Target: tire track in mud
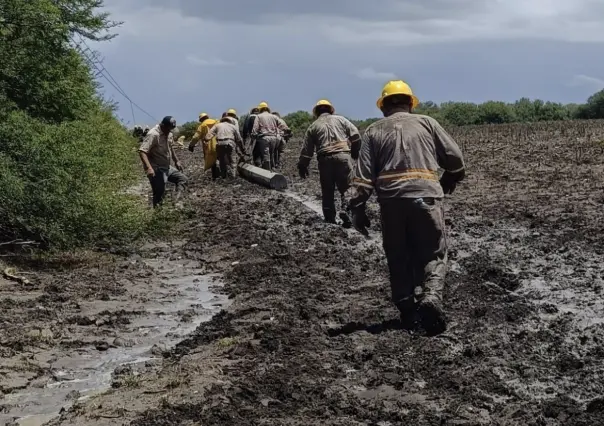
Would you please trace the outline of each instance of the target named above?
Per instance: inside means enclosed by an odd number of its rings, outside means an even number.
[[[297,200],[246,183],[205,185],[192,200],[201,225],[192,229],[187,249],[222,258],[226,290],[234,300],[232,305],[175,347],[170,358],[175,362],[162,373],[180,381],[137,412],[120,416],[132,420],[131,425],[401,425],[596,425],[604,423],[604,386],[598,378],[603,374],[602,329],[596,321],[589,322],[591,314],[602,319],[601,307],[594,299],[602,272],[597,251],[579,237],[561,246],[546,222],[532,226],[512,218],[492,200],[472,201],[473,185],[485,185],[471,177],[446,204],[451,247],[446,301],[450,325],[448,332],[435,338],[411,336],[398,329],[396,309],[390,304],[386,264],[379,244],[364,245],[362,236],[322,222],[316,213],[303,207]],[[88,406],[66,415],[57,424],[112,424],[97,416],[99,408]],[[312,199],[318,192],[318,184],[312,180],[294,185],[299,197]],[[105,407],[112,401],[130,397],[122,390],[98,403]],[[371,207],[374,227],[379,229],[375,206]],[[150,380],[155,387],[165,384],[161,376]]]

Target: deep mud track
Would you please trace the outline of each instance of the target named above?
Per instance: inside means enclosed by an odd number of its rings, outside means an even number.
[[[293,143],[288,154],[288,170],[297,199],[241,181],[213,184],[195,172],[189,201],[195,212],[186,232],[186,243],[171,252],[199,262],[199,267],[223,274],[224,289],[233,303],[165,354],[162,370],[140,374],[137,379],[65,411],[52,425],[122,425],[145,426],[176,425],[342,425],[543,425],[604,425],[604,334],[602,212],[601,195],[603,172],[600,147],[585,143],[586,157],[579,161],[564,141],[543,136],[528,148],[503,143],[494,151],[486,144],[465,145],[470,176],[446,202],[451,257],[447,294],[448,332],[436,337],[417,337],[400,330],[395,308],[390,304],[387,270],[379,239],[379,224],[373,208],[372,242],[354,232],[323,223],[315,211],[304,206],[298,199],[316,203],[319,192],[316,170],[305,183],[293,177],[298,147]]]

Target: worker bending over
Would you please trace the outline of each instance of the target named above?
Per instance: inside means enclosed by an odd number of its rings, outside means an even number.
[[[216,144],[215,138],[207,142],[205,141],[205,137],[213,126],[217,124],[218,120],[211,119],[207,113],[201,113],[199,116],[199,120],[200,124],[197,129],[190,143],[188,148],[190,152],[194,152],[195,147],[199,140],[201,140],[203,149],[204,159],[204,171],[211,169],[212,180],[215,180],[219,177],[220,173],[217,163]]]
[[[255,141],[256,147],[258,154],[258,160],[260,164],[255,164],[267,170],[271,170],[276,166],[270,161],[274,157],[272,153],[278,142],[280,133],[286,133],[289,129],[285,122],[280,118],[272,114],[268,105],[265,101],[258,105],[259,113],[254,121],[251,133],[252,137]]]
[[[407,328],[413,328],[417,319],[421,320],[424,328],[429,334],[438,334],[447,328],[442,304],[447,258],[447,249],[442,201],[444,194],[451,194],[465,173],[462,154],[457,144],[435,119],[427,116],[410,113],[419,102],[405,82],[399,80],[387,82],[376,104],[385,117],[368,127],[363,136],[361,151],[355,170],[353,185],[355,194],[350,202],[354,227],[366,234],[369,221],[365,213],[365,205],[372,192],[376,191],[381,211],[383,244],[389,268],[393,301],[399,310],[403,324]],[[438,167],[445,170],[439,182]]]
[[[313,113],[315,120],[306,131],[298,165],[300,177],[304,179],[309,175],[308,167],[316,150],[317,154],[320,181],[322,194],[322,208],[325,221],[331,223],[336,223],[336,208],[334,200],[334,192],[336,188],[340,194],[340,216],[345,226],[350,226],[350,220],[346,212],[348,208],[346,200],[346,193],[350,186],[353,165],[351,156],[356,159],[360,148],[361,137],[358,130],[350,121],[343,117],[335,114],[335,109],[328,100],[321,100],[313,107]]]
[[[186,176],[183,172],[183,168],[175,153],[173,145],[173,136],[172,132],[176,126],[176,122],[174,118],[170,116],[165,116],[161,123],[150,129],[139,148],[139,154],[153,191],[153,206],[156,207],[162,203],[164,197],[166,181],[176,184],[177,198],[181,196],[182,191],[186,185],[188,180]],[[173,159],[175,167],[170,166]]]
[[[243,141],[238,126],[234,124],[234,118],[227,113],[221,118],[220,122],[213,126],[205,137],[205,141],[209,142],[212,138],[216,138],[216,149],[220,170],[220,174],[223,179],[228,177],[233,179],[236,175],[236,160],[235,155],[243,155]]]

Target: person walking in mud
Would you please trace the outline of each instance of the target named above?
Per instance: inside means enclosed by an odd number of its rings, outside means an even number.
[[[261,167],[267,170],[272,170],[275,166],[271,160],[274,157],[273,150],[277,145],[280,134],[284,134],[289,131],[289,128],[282,119],[272,114],[268,104],[263,102],[258,105],[259,112],[254,121],[251,133],[252,137],[255,141],[256,147],[258,154],[258,159],[261,164]]]
[[[239,157],[244,155],[244,149],[243,140],[240,134],[238,126],[234,122],[234,118],[225,113],[218,124],[214,125],[205,137],[205,141],[209,142],[212,138],[216,138],[216,149],[220,170],[220,174],[223,179],[227,178],[235,178],[236,174],[236,153]]]
[[[165,116],[162,121],[148,132],[139,148],[139,153],[143,166],[151,185],[153,193],[153,204],[154,208],[160,205],[163,201],[165,193],[165,186],[168,181],[176,185],[177,198],[180,198],[182,192],[186,186],[188,180],[187,176],[183,173],[183,168],[178,158],[175,153],[173,145],[173,136],[172,132],[176,126],[176,120],[171,116]],[[170,166],[173,159],[175,167]]]
[[[399,80],[387,82],[376,104],[385,117],[368,127],[362,139],[362,145],[353,180],[354,194],[349,204],[354,228],[367,235],[367,228],[370,224],[365,211],[365,204],[375,188],[380,206],[383,242],[389,268],[392,298],[400,313],[403,327],[413,329],[418,318],[428,334],[437,334],[446,330],[446,321],[442,305],[447,258],[447,249],[442,201],[444,195],[453,193],[457,183],[464,178],[465,172],[463,156],[457,144],[435,119],[427,116],[410,113],[420,102],[405,82]],[[439,182],[438,167],[445,170]]]
[[[334,198],[334,193],[337,188],[340,195],[340,217],[345,227],[349,227],[351,223],[347,212],[348,208],[346,194],[350,186],[353,163],[351,158],[357,158],[360,147],[361,138],[358,130],[350,121],[343,117],[335,114],[335,109],[328,100],[319,100],[312,110],[315,120],[306,131],[298,165],[299,175],[304,180],[309,174],[308,168],[315,151],[317,155],[322,196],[322,208],[325,221],[329,223],[336,223],[336,208]]]
[[[199,115],[198,120],[200,124],[199,125],[189,144],[188,148],[190,152],[194,152],[195,147],[200,140],[202,141],[202,145],[204,160],[204,172],[210,169],[213,182],[220,176],[220,172],[217,163],[216,146],[215,141],[206,142],[205,137],[211,129],[218,121],[210,118],[208,114],[204,112]]]

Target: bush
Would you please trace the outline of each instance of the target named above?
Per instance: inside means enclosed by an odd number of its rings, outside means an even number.
[[[140,236],[150,215],[139,196],[128,195],[124,190],[140,179],[140,168],[136,166],[136,142],[112,116],[109,111],[100,110],[84,120],[68,122],[63,124],[48,124],[32,118],[22,111],[14,111],[0,116],[0,236],[3,240],[26,239],[41,242],[44,247],[66,248],[96,244],[105,245],[113,241],[128,241]]]
[[[179,138],[181,136],[185,136],[185,140],[191,140],[196,131],[199,126],[200,122],[190,121],[178,126],[178,131],[176,135],[175,133],[175,138]]]

